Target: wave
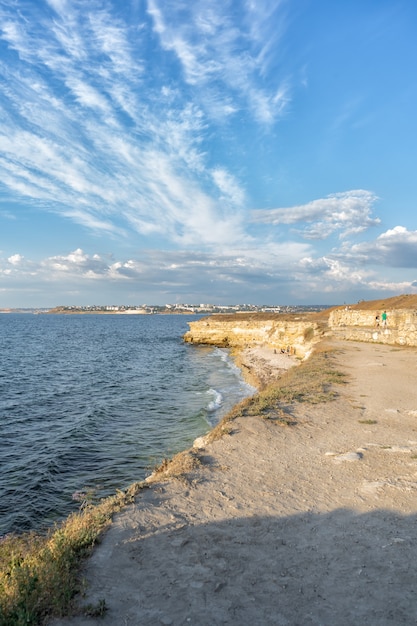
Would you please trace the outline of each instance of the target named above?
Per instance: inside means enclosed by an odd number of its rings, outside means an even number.
[[[216,411],[222,406],[223,402],[223,397],[221,393],[215,389],[210,388],[207,392],[210,395],[215,397],[209,402],[209,403],[207,407],[207,411],[211,413],[215,412]]]

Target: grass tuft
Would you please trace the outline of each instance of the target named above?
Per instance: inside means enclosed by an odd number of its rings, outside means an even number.
[[[143,487],[144,483],[136,483],[124,492],[119,491],[116,495],[103,500],[96,506],[84,504],[82,510],[69,516],[61,525],[57,526],[46,535],[27,533],[20,535],[9,534],[0,539],[0,626],[34,626],[43,623],[48,616],[61,616],[69,613],[75,593],[80,592],[79,575],[80,563],[90,552],[104,530],[110,523],[113,515],[134,498],[135,494]],[[102,603],[100,610],[105,609]]]
[[[199,468],[202,464],[197,451],[190,449],[177,454],[171,459],[165,459],[155,468],[150,481],[161,480],[161,478],[179,478],[185,480],[187,479],[187,475]]]

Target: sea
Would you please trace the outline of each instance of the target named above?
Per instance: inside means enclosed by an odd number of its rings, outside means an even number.
[[[124,315],[76,314],[68,315],[11,313],[0,315],[0,535],[31,530],[42,532],[80,507],[82,501],[96,502],[145,478],[163,460],[191,446],[195,438],[206,433],[238,402],[254,393],[254,389],[246,384],[226,349],[185,344],[182,337],[188,329],[188,322],[199,318],[195,315]]]

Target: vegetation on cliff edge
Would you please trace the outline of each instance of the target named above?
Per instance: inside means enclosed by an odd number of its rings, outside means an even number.
[[[144,483],[135,483],[126,491],[105,499],[95,506],[85,502],[80,511],[71,515],[61,524],[45,535],[30,533],[19,535],[10,534],[0,538],[0,626],[23,626],[40,624],[49,615],[65,615],[70,610],[72,601],[76,593],[80,591],[79,569],[82,559],[89,555],[105,529],[111,522],[112,515],[133,499]]]

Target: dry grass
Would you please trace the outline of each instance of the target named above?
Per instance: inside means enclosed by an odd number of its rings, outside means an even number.
[[[332,352],[320,345],[309,359],[298,366],[290,369],[277,381],[269,385],[252,398],[251,402],[245,413],[249,415],[260,415],[264,417],[274,417],[282,420],[295,402],[306,402],[312,404],[316,404],[333,400],[337,395],[334,385],[346,382],[346,376],[341,372],[335,369],[332,359]]]
[[[387,309],[391,310],[406,309],[417,309],[417,294],[403,294],[396,296],[383,299],[368,301],[360,301],[357,303],[349,305],[351,310],[381,310]],[[341,305],[337,307],[333,307],[331,310],[345,308],[346,305]],[[330,313],[330,309],[326,310]]]
[[[200,467],[201,463],[198,453],[195,450],[191,449],[179,453],[171,459],[164,459],[160,465],[155,468],[153,474],[148,480],[148,482],[160,481],[161,479],[170,478],[179,478],[186,479],[188,475]]]
[[[32,533],[5,536],[0,541],[0,626],[17,626],[41,624],[48,615],[63,615],[69,612],[74,595],[79,591],[79,571],[81,560],[90,554],[92,548],[99,539],[101,534],[111,522],[112,515],[133,499],[136,493],[143,487],[143,483],[136,483],[125,492],[119,492],[114,496],[106,499],[96,506],[85,504],[82,510],[69,516],[66,521],[52,530],[45,536]]]

